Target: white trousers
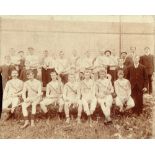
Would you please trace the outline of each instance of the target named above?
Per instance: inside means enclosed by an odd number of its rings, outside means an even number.
[[[127,105],[126,110],[133,108],[135,105],[134,101],[131,96],[129,97],[127,101],[126,101],[122,99],[117,96],[115,100],[116,100],[116,106],[117,106],[121,109],[123,109],[123,106],[126,102]]]
[[[92,96],[88,97],[84,96],[86,97],[82,97],[82,105],[84,109],[84,111],[88,116],[94,113],[94,112],[96,108],[97,103],[97,99],[94,97],[90,97]]]
[[[11,97],[3,101],[3,108],[4,110],[7,109],[11,104],[13,109],[14,108],[18,106],[19,102],[20,101],[18,97]]]
[[[32,115],[35,115],[36,113],[36,108],[39,103],[40,105],[41,97],[37,97],[39,98],[35,98],[32,102],[23,102],[22,105],[22,112],[24,117],[27,117],[28,115],[28,109],[26,109],[30,106],[32,106]]]
[[[107,95],[103,98],[98,98],[97,100],[99,104],[100,105],[103,112],[106,118],[109,118],[110,116],[111,110],[113,99],[111,95]]]
[[[78,117],[81,117],[82,109],[82,102],[80,100],[72,98],[71,98],[69,99],[67,100],[69,101],[65,101],[65,109],[64,107],[66,118],[70,117],[69,116],[69,110],[71,105],[74,105],[72,106],[78,109]]]
[[[59,112],[62,112],[63,111],[64,103],[63,99],[61,98],[57,99],[59,98],[46,98],[48,97],[44,98],[45,99],[41,102],[40,103],[41,108],[45,114],[46,112],[47,114],[48,109],[47,111],[47,107],[48,105],[57,104],[58,102],[59,106]]]

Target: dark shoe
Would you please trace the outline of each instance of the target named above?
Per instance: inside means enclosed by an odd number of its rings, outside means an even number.
[[[10,112],[6,112],[8,113],[4,113],[4,121],[7,121],[12,117],[12,113]]]
[[[104,124],[106,125],[110,125],[114,123],[110,120],[111,121],[105,121]]]

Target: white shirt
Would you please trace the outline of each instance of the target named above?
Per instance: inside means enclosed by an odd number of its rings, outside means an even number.
[[[104,64],[108,66],[116,66],[118,64],[116,58],[115,58],[112,56],[107,57],[106,55],[104,62],[105,60]]]
[[[114,92],[113,86],[112,85],[111,80],[110,80],[106,78],[102,79],[98,79],[96,82],[96,95],[98,96],[102,96],[103,97],[107,95],[109,95]]]
[[[42,85],[40,81],[35,79],[31,80],[29,80],[24,83],[23,94],[23,99],[25,99],[26,95],[26,91],[28,93],[27,96],[28,97],[34,98],[38,96],[36,95],[41,95],[42,93]]]
[[[5,99],[13,95],[15,95],[19,93],[21,90],[22,92],[23,86],[23,81],[22,81],[18,79],[12,79],[10,80],[6,83],[6,85],[4,91],[3,98]]]
[[[85,58],[81,58],[79,65],[79,68],[82,69],[89,68],[93,66],[93,59],[90,57],[84,57]]]
[[[97,66],[107,65],[105,63],[105,59],[106,59],[104,55],[102,56],[98,56],[95,61],[94,64],[95,68]]]
[[[80,86],[80,91],[82,95],[83,98],[87,97],[92,98],[90,97],[95,97],[95,82],[91,79],[87,80],[83,79],[85,80],[81,81]]]
[[[68,72],[69,70],[69,66],[70,68],[68,59],[64,58],[62,59],[58,58],[60,59],[57,59],[55,64],[55,68],[58,74],[61,74],[63,72]]]
[[[77,57],[73,56],[70,58],[70,66],[75,68],[76,70],[77,66],[77,63],[79,59],[79,57],[75,56]]]
[[[115,91],[118,97],[123,99],[124,98],[128,98],[131,94],[131,85],[129,81],[130,80],[128,80],[124,78],[123,79],[119,79],[114,82]]]
[[[37,69],[39,66],[39,60],[38,56],[34,55],[29,55],[26,57],[25,66],[30,68],[31,69]]]
[[[57,80],[56,81],[52,81],[47,84],[46,91],[46,97],[47,97],[51,98],[49,97],[53,98],[51,97],[56,98],[62,96],[62,94],[63,84]]]
[[[17,56],[11,56],[10,58],[11,60],[10,61],[12,65],[19,65],[20,63],[20,58]]]
[[[52,57],[48,56],[49,57],[44,58],[43,67],[51,69],[51,68],[55,68],[55,63],[56,63],[54,59]]]
[[[77,82],[72,82],[74,83],[68,82],[67,82],[64,87],[63,94],[64,101],[65,100],[72,98],[70,99],[76,99],[78,97],[78,93],[79,83]]]

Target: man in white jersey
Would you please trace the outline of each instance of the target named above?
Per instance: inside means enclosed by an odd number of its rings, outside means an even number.
[[[77,54],[77,52],[78,51],[74,50],[72,51],[72,55],[70,59],[69,58],[70,64],[70,69],[75,68],[75,72],[76,80],[79,80],[80,79],[79,74],[79,68],[80,58]]]
[[[82,60],[81,67],[85,69],[86,68],[87,68],[91,69],[93,66],[93,57],[92,59],[90,51],[86,51],[85,55]]]
[[[92,69],[93,67],[93,57],[92,59],[90,51],[86,51],[84,54],[84,56],[79,58],[77,62],[77,69],[79,72],[79,77],[81,81],[84,77],[84,74],[85,68]]]
[[[70,67],[68,59],[67,60],[64,56],[64,52],[62,51],[60,51],[59,54],[59,58],[57,59],[55,65],[56,63],[55,68],[56,71],[60,77],[63,84],[65,84],[67,82],[68,78],[67,72],[69,71]]]
[[[68,82],[65,84],[63,92],[63,98],[65,102],[65,108],[66,122],[68,123],[70,122],[70,118],[69,113],[71,107],[76,108],[78,109],[78,113],[77,122],[80,123],[81,121],[82,105],[81,101],[80,100],[79,88],[79,84],[80,83],[76,82],[75,75],[75,73],[71,73],[73,72],[69,73]]]
[[[35,126],[34,122],[36,111],[37,106],[40,102],[42,97],[42,85],[40,81],[34,78],[34,74],[33,70],[28,70],[27,72],[27,76],[28,80],[24,83],[23,94],[22,92],[22,97],[24,101],[22,104],[22,112],[25,120],[25,124],[20,128],[26,128],[30,123],[28,117],[28,107],[31,106],[32,106],[31,117],[31,126]]]
[[[43,55],[42,70],[42,76],[43,86],[46,87],[46,86],[51,80],[51,78],[50,73],[55,70],[55,61],[52,56],[50,56],[48,51],[46,49],[43,54],[45,55]]]
[[[6,86],[4,90],[3,97],[3,108],[4,112],[5,110],[10,113],[10,112],[13,113],[16,107],[18,107],[19,104],[21,100],[20,100],[21,98],[23,86],[23,82],[22,81],[18,79],[18,71],[16,70],[12,70],[11,75],[11,80],[9,80],[6,84]],[[11,105],[11,109],[10,107]]]
[[[54,71],[53,71],[50,73],[51,77],[52,80],[47,84],[46,89],[46,96],[42,102],[40,102],[40,104],[41,108],[46,115],[48,119],[50,116],[50,114],[47,108],[48,105],[52,105],[52,104],[56,106],[57,103],[59,107],[59,116],[61,120],[62,116],[62,113],[64,105],[64,102],[62,97],[63,85],[59,80],[58,82],[58,76],[56,72]]]
[[[112,123],[110,115],[111,114],[111,110],[113,99],[111,94],[115,91],[114,90],[111,82],[112,81],[107,78],[107,70],[104,68],[102,68],[99,72],[99,78],[96,83],[96,90],[95,92],[97,99],[98,102],[101,107],[102,110],[105,116],[105,125],[111,124]]]
[[[33,70],[35,77],[36,79],[37,77],[39,64],[39,60],[38,56],[34,54],[34,48],[30,47],[28,49],[28,54],[29,54],[26,58],[25,63],[26,69],[30,69]]]
[[[90,123],[91,123],[92,117],[93,114],[96,108],[97,102],[97,100],[95,96],[95,84],[94,80],[93,80],[89,77],[91,77],[91,70],[87,69],[86,69],[84,73],[84,79],[85,80],[81,81],[80,85],[80,89],[79,90],[82,97],[82,104],[84,109],[84,113],[85,111],[87,115]]]
[[[72,51],[72,55],[70,59],[70,65],[71,67],[75,67],[76,69],[77,65],[77,62],[79,58],[78,54],[77,56],[77,52],[78,51],[74,50]]]
[[[107,65],[106,64],[105,61],[106,57],[105,56],[104,51],[101,50],[99,53],[99,54],[96,58],[94,62],[94,67],[103,66]]]
[[[120,112],[124,112],[126,110],[133,108],[135,104],[134,101],[131,96],[131,86],[129,80],[125,79],[124,77],[124,73],[123,69],[119,69],[117,75],[118,73],[118,79],[114,82],[115,92],[117,96],[116,99],[116,105],[120,108]]]

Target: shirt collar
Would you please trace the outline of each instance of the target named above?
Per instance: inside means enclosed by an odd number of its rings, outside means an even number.
[[[125,65],[122,65],[118,67],[122,68],[125,67],[123,66]]]
[[[137,68],[138,68],[139,64],[138,62],[138,64],[134,64],[134,67]]]
[[[146,54],[145,52],[146,57],[147,56],[151,55],[149,54],[151,53]]]

